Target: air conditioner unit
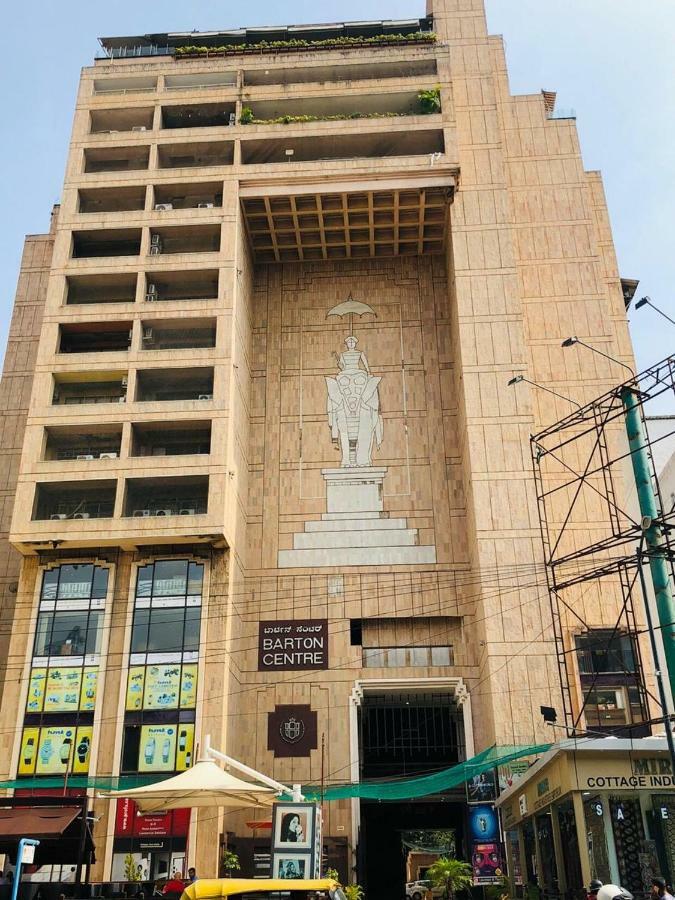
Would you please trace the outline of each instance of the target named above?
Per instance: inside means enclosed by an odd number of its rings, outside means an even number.
[[[148,517],[151,515],[151,511],[148,509],[137,509],[133,511],[133,517]]]
[[[200,202],[197,204],[197,208],[204,209],[209,209],[214,208],[214,203],[212,202]]]
[[[197,512],[195,508],[183,508],[179,510],[179,515],[193,515]]]
[[[88,519],[90,518],[90,514],[85,512],[79,512],[81,513],[76,513],[73,515],[73,519]]]
[[[229,116],[228,121],[228,125],[233,127],[236,123],[236,114],[234,113],[230,113]]]
[[[199,400],[212,400],[213,398],[213,394],[211,393],[206,393],[202,394],[199,394],[198,397]]]
[[[173,204],[169,202],[170,203],[156,203],[154,207],[155,211],[167,211],[173,209]]]
[[[76,456],[77,461],[78,460],[92,460],[95,458],[93,454],[81,454]]]
[[[118,398],[118,402],[121,403],[125,403],[126,401],[126,396],[121,396],[119,397]]]
[[[157,509],[159,510],[155,510],[154,514],[157,516],[170,516],[174,515],[174,513],[172,509]]]
[[[160,234],[151,234],[150,255],[159,255],[162,251],[162,240]]]
[[[145,298],[147,302],[157,301],[158,297],[158,293],[157,286],[153,283],[148,283]]]
[[[139,125],[135,126],[132,126],[132,131],[135,132],[143,132],[147,131],[147,127],[144,125]]]
[[[123,377],[121,381],[121,386],[126,388],[128,385],[128,379],[127,377]]]
[[[67,515],[62,513],[59,513],[55,514],[51,514],[50,516],[50,520],[63,520],[67,518]]]
[[[143,341],[148,342],[153,342],[154,339],[153,334],[153,330],[150,326],[143,329]]]
[[[99,458],[102,459],[117,459],[118,457],[118,453],[116,452],[102,452],[104,453],[100,453]]]

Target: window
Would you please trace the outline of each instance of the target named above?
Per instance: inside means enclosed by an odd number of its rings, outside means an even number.
[[[594,687],[586,692],[585,716],[588,727],[615,726],[620,726],[642,721],[643,715],[639,689],[635,687],[619,686],[621,687]]]
[[[98,610],[85,610],[83,611],[57,611],[39,612],[37,622],[33,657],[78,657],[100,653],[102,612]]]
[[[649,725],[640,725],[646,717],[637,650],[632,636],[603,629],[596,629],[576,637],[582,702],[585,702],[584,713],[587,727],[593,729],[621,730],[629,726],[631,736],[649,734]]]
[[[369,668],[401,668],[410,667],[449,666],[453,664],[452,647],[416,647],[401,647],[363,648],[363,666]]]
[[[108,577],[108,570],[91,564],[68,564],[44,571],[41,594],[41,600],[60,599],[105,599],[107,591]]]
[[[164,772],[183,771],[191,766],[192,762],[194,741],[194,724],[176,722],[171,724],[143,725],[129,725],[125,727],[122,755],[122,772]]]
[[[634,650],[633,641],[630,635],[614,634],[607,631],[595,630],[586,634],[577,636],[576,640],[579,662],[579,669],[582,674],[594,675],[613,674],[633,674],[637,671],[636,656]]]
[[[201,596],[204,565],[184,560],[162,560],[142,567],[138,570],[136,598],[148,597]]]
[[[199,648],[199,636],[201,612],[200,607],[189,607],[182,606],[162,608],[136,608],[134,615],[131,644],[131,653],[165,653],[196,652]]]

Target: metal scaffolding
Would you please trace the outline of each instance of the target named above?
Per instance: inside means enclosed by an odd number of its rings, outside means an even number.
[[[675,616],[665,614],[672,606],[672,586],[675,582],[675,510],[667,507],[661,495],[654,460],[654,445],[672,436],[675,431],[650,439],[645,416],[657,398],[669,394],[675,400],[675,356],[668,357],[530,438],[537,497],[566,726],[576,732],[592,686],[580,696],[576,708],[573,702],[570,656],[577,651],[570,638],[574,630],[590,631],[582,611],[584,591],[596,590],[617,616],[605,649],[618,634],[634,635],[639,671],[643,671],[637,636],[648,631],[638,624],[645,616],[643,565],[649,564],[668,663],[675,648]],[[638,679],[645,711],[648,692],[643,679]],[[663,708],[663,698],[652,698]]]

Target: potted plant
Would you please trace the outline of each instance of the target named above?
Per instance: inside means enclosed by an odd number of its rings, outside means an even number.
[[[221,866],[224,871],[226,877],[231,877],[233,872],[239,870],[241,868],[238,856],[236,853],[225,847],[222,852],[221,862]]]
[[[473,885],[472,870],[470,865],[454,858],[440,857],[427,869],[427,876],[435,887],[443,889],[445,900],[454,900],[457,892],[469,889]]]
[[[362,887],[357,884],[344,885],[342,889],[347,899],[348,900],[364,900],[365,895]]]
[[[430,114],[439,113],[441,109],[440,87],[435,87],[437,88],[420,90],[417,96],[418,102],[420,109],[423,114]]]

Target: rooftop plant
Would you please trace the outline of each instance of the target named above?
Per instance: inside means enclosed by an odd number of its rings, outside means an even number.
[[[351,46],[416,43],[425,42],[432,43],[436,41],[436,35],[432,32],[415,32],[408,34],[386,34],[369,37],[355,36],[342,36],[319,40],[309,40],[296,38],[274,41],[261,41],[253,43],[232,44],[215,47],[211,47],[196,45],[188,45],[175,48],[174,53],[175,57],[202,55],[234,55],[250,51],[262,51],[317,49],[336,46]]]

